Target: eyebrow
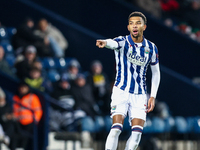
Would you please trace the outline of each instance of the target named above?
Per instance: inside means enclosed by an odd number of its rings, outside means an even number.
[[[129,21],[129,23],[132,23],[134,21]],[[136,21],[137,24],[138,22],[141,23],[141,21]]]

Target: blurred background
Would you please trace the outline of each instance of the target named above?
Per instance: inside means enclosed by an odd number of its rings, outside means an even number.
[[[155,110],[147,115],[143,136],[138,150],[198,150],[200,134],[200,113],[199,109],[200,103],[200,65],[199,61],[200,53],[200,0],[194,0],[83,0],[47,0],[1,0],[0,7],[0,110],[0,141],[2,150],[6,149],[47,150],[103,150],[106,138],[112,123],[110,116],[110,99],[113,83],[115,79],[115,63],[113,51],[108,49],[100,49],[96,47],[96,39],[114,38],[120,35],[124,36],[129,34],[127,27],[129,14],[134,11],[141,11],[147,16],[147,28],[144,33],[144,37],[155,43],[158,47],[161,73],[161,81],[156,100]],[[130,134],[130,126],[126,117],[119,143],[118,150],[124,149],[126,141]],[[147,75],[147,86],[150,91],[151,73],[149,68]]]

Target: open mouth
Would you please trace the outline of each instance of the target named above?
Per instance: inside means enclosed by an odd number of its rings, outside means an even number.
[[[138,34],[138,30],[133,30],[133,34]]]

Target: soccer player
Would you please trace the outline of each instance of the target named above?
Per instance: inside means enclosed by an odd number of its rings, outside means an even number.
[[[144,124],[146,119],[146,113],[153,111],[155,104],[155,100],[160,81],[160,73],[157,46],[156,48],[155,44],[144,38],[143,33],[147,27],[146,25],[147,21],[145,16],[140,12],[134,12],[129,15],[128,20],[128,24],[127,28],[131,35],[124,36],[120,36],[114,39],[98,40],[97,39],[96,44],[100,49],[105,47],[114,50],[116,62],[116,77],[111,98],[111,116],[113,120],[112,126],[106,141],[105,148],[107,150],[116,150],[118,143],[118,138],[122,130],[123,126],[124,119],[128,113],[130,122],[132,129],[131,135],[126,144],[125,150],[136,150],[139,144],[141,137],[143,129]],[[149,64],[150,64],[152,72],[151,91],[149,100],[147,100],[146,78],[146,74],[147,70]]]

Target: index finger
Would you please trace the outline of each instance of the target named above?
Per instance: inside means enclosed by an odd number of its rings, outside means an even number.
[[[100,44],[101,40],[96,40],[96,46],[98,46]]]
[[[96,46],[98,46],[100,42],[99,40],[96,40]]]

